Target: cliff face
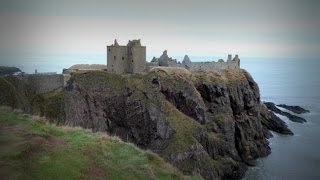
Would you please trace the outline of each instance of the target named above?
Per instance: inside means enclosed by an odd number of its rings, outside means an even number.
[[[284,123],[275,127],[271,124],[282,120],[275,119],[260,101],[259,88],[250,75],[244,70],[231,70],[220,73],[210,72],[190,72],[182,69],[166,68],[155,68],[147,74],[121,75],[110,74],[105,72],[92,72],[81,74],[74,74],[66,87],[65,98],[65,115],[66,123],[73,126],[79,126],[91,129],[95,131],[105,131],[111,134],[119,136],[126,141],[132,142],[143,148],[150,149],[163,157],[186,174],[200,174],[206,179],[223,179],[238,178],[243,176],[247,166],[253,163],[254,159],[270,154],[267,138],[272,136],[267,129],[277,129],[281,132],[289,131]]]
[[[256,158],[265,156],[270,153],[267,139],[273,135],[268,131],[271,130],[285,134],[292,134],[285,124],[264,106],[260,101],[259,88],[247,71],[243,70],[226,70],[220,73],[212,72],[190,72],[184,69],[176,68],[155,68],[146,74],[119,75],[101,72],[76,73],[72,75],[67,87],[45,94],[35,95],[34,91],[26,85],[13,77],[1,77],[1,89],[5,90],[0,95],[0,105],[6,105],[23,109],[34,114],[44,116],[60,124],[67,124],[73,126],[79,126],[97,131],[103,131],[120,137],[125,141],[131,142],[142,148],[149,149],[158,154],[186,174],[199,174],[206,179],[233,179],[242,177],[248,165],[253,164]]]

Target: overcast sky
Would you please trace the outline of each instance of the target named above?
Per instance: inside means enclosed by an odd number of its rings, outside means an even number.
[[[319,55],[320,45],[320,1],[316,0],[210,0],[126,0],[0,0],[0,50],[49,51],[53,52],[68,51],[83,51],[104,52],[106,45],[112,44],[116,37],[119,43],[125,45],[129,39],[141,39],[143,45],[147,46],[148,54],[156,56],[166,48],[170,55],[181,56],[185,54],[193,56],[203,56],[226,55],[230,53],[244,56],[277,57],[307,56],[314,57]]]

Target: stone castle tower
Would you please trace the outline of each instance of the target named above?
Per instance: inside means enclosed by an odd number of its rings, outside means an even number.
[[[229,54],[228,56],[227,63],[227,67],[225,68],[230,69],[239,69],[240,67],[240,60],[238,55],[234,55],[236,56],[232,59],[232,55]]]
[[[111,46],[107,46],[107,71],[119,74],[126,73],[136,73],[144,71],[146,68],[146,47],[141,45],[140,39],[138,40],[133,40],[128,42],[127,46],[120,46],[116,39],[114,42]]]

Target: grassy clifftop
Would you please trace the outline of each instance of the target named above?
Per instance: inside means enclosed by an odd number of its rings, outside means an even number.
[[[125,143],[117,138],[111,137],[101,133],[94,133],[78,128],[60,127],[49,124],[43,120],[35,120],[28,116],[15,113],[3,108],[0,111],[0,177],[7,179],[181,179],[190,178],[184,176],[179,172],[173,168],[156,155],[150,152],[141,150],[131,144]]]

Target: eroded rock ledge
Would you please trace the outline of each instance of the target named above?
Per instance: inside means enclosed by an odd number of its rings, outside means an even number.
[[[270,102],[264,102],[264,103],[270,111],[271,111],[278,114],[288,117],[288,119],[294,122],[303,123],[307,121],[303,118],[299,116],[291,114],[291,113],[283,111],[278,108],[277,107],[274,103]],[[281,107],[285,107],[292,110],[293,111],[297,110],[296,111],[296,112],[304,110],[304,109],[301,108],[301,109],[296,106],[296,109],[294,106],[290,106],[282,105],[283,106]],[[305,110],[305,112],[309,112],[307,111]],[[281,105],[279,106],[280,108],[281,106]]]
[[[299,106],[292,106],[284,104],[280,104],[276,106],[284,108],[286,109],[297,114],[309,113],[310,111],[303,108]]]

